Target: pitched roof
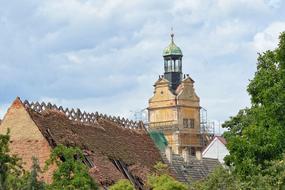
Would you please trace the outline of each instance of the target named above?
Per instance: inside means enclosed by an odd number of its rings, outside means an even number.
[[[186,163],[183,158],[183,157],[178,154],[172,154],[172,158],[171,169],[175,171],[175,175],[179,181],[186,183],[191,183],[194,181],[203,179],[209,175],[216,167],[220,165],[220,163],[218,159],[206,158],[201,159],[203,160],[199,160],[195,157],[190,155],[190,162]],[[162,153],[163,161],[168,162],[167,157],[166,159],[165,153]]]
[[[97,114],[89,114],[84,112],[85,114],[75,116],[74,111],[60,109],[55,106],[45,106],[39,107],[45,104],[31,103],[25,101],[24,105],[29,114],[43,135],[52,147],[61,144],[68,146],[75,146],[79,147],[84,151],[86,164],[90,166],[90,174],[100,183],[104,186],[109,185],[122,178],[128,178],[139,187],[139,186],[145,182],[147,173],[152,170],[156,162],[161,160],[160,154],[144,127],[129,121],[118,119]],[[94,118],[91,117],[87,118],[87,114],[89,116],[94,115]]]
[[[205,149],[203,150],[202,155],[205,155],[214,144],[215,141],[216,143],[216,139],[220,141],[222,144],[226,146],[227,142],[225,138],[221,136],[215,136]]]
[[[225,146],[227,143],[226,139],[222,136],[216,136],[218,140],[219,139]]]

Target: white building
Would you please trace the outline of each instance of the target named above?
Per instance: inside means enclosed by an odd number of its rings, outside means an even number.
[[[202,157],[205,158],[213,158],[218,159],[223,165],[224,161],[224,157],[230,153],[226,147],[226,141],[223,137],[219,136],[215,136],[211,143],[206,147],[202,153]]]

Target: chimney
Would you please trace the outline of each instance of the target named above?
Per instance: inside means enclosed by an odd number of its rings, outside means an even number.
[[[202,152],[200,150],[196,150],[196,156],[197,160],[202,160]]]
[[[184,148],[182,151],[182,156],[184,160],[184,162],[188,164],[189,162],[190,164],[190,158],[189,149],[188,148]]]
[[[172,164],[172,147],[167,146],[165,150],[166,157],[170,164]]]

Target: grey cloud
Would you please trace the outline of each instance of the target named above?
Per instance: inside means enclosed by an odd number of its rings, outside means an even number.
[[[170,27],[174,26],[176,43],[181,47],[184,54],[183,67],[185,73],[189,73],[196,82],[195,87],[201,99],[202,106],[207,108],[210,119],[223,120],[234,114],[241,108],[249,104],[249,98],[245,91],[248,80],[252,77],[255,70],[256,56],[256,51],[253,44],[254,37],[258,32],[262,32],[273,22],[281,20],[285,15],[280,11],[285,5],[277,2],[256,0],[252,1],[227,1],[223,0],[203,1],[145,1],[139,0],[131,1],[79,0],[47,1],[25,0],[20,3],[15,1],[0,2],[0,73],[0,109],[4,107],[17,96],[33,100],[51,100],[69,107],[79,107],[90,111],[96,110],[116,115],[130,116],[129,110],[133,110],[146,107],[153,90],[152,86],[158,75],[163,73],[162,49],[169,44]]]

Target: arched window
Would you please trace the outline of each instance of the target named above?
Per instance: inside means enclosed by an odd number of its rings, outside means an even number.
[[[174,60],[170,60],[171,70],[169,71],[173,72],[174,70]]]
[[[182,62],[180,58],[178,61],[179,65],[178,68],[179,66],[179,70],[181,73],[182,69]]]
[[[175,72],[179,72],[179,60],[175,60]]]
[[[171,72],[171,60],[168,60],[168,72]]]
[[[164,62],[164,69],[167,73],[167,63],[168,63],[166,59]]]
[[[175,59],[177,58],[170,59],[172,58],[167,58],[169,59],[165,59],[164,62],[164,68],[165,72],[182,72],[182,60],[179,58]]]

